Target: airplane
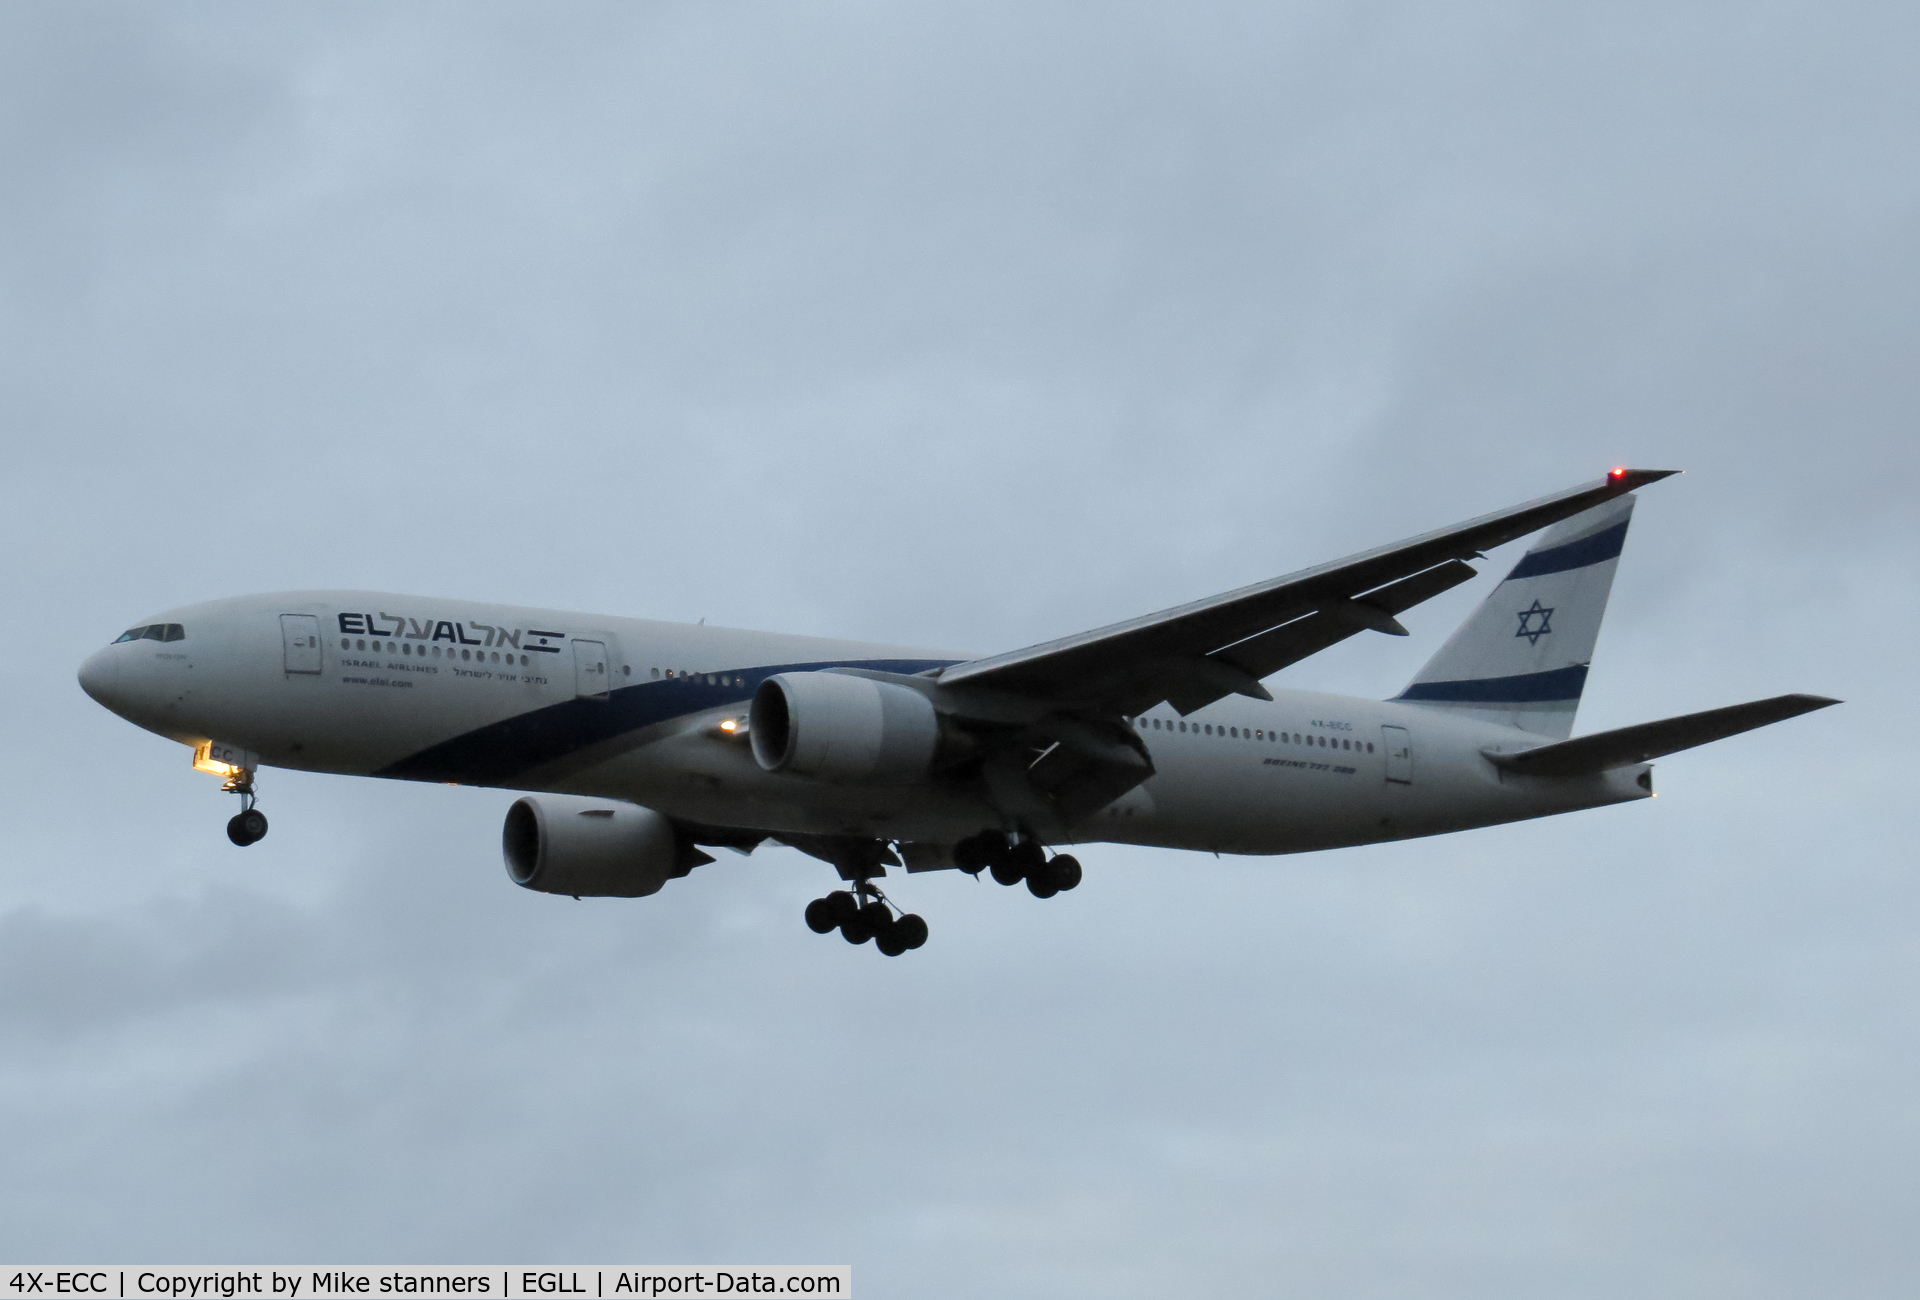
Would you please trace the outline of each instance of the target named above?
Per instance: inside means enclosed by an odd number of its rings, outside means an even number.
[[[703,849],[783,844],[832,865],[845,885],[806,905],[807,926],[895,956],[926,943],[926,920],[896,906],[876,882],[895,866],[910,874],[951,868],[1050,898],[1079,886],[1083,867],[1064,847],[1108,842],[1244,855],[1290,854],[1441,834],[1652,797],[1652,760],[1839,702],[1795,693],[1573,738],[1571,732],[1638,490],[1677,471],[1615,469],[1600,480],[1374,550],[1098,629],[988,656],[373,592],[307,591],[214,600],[153,616],[85,660],[77,675],[85,693],[124,719],[193,748],[193,763],[242,799],[227,835],[243,847],[267,834],[255,781],[261,766],[522,791],[502,827],[506,871],[518,886],[559,896],[643,897],[715,859]],[[1381,701],[1265,686],[1279,670],[1365,631],[1407,636],[1399,614],[1474,577],[1486,550],[1547,530],[1397,696]]]

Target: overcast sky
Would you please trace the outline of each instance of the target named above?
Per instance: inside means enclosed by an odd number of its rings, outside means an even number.
[[[1,680],[0,1243],[7,1257],[70,1262],[845,1262],[864,1296],[1895,1297],[1920,1286],[1920,901],[1913,838],[1920,451],[1920,9],[1891,3],[1305,4],[6,5],[0,21],[0,577],[20,671]],[[513,888],[498,859],[507,793],[265,772],[266,842],[234,850],[216,781],[79,693],[74,667],[125,627],[180,603],[265,590],[360,587],[994,652],[1164,607],[1588,481],[1616,463],[1688,471],[1642,494],[1578,731],[1804,689],[1848,704],[1658,764],[1658,801],[1433,840],[1274,860],[1089,847],[1083,887],[1049,902],[949,874],[897,884],[933,938],[899,961],[807,932],[799,913],[833,873],[785,849],[730,856],[646,900],[571,902]],[[1486,590],[1492,574],[1409,615],[1411,640],[1366,636],[1285,671],[1275,684],[1392,695]]]

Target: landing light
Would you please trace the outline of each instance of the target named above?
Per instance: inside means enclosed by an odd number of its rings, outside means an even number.
[[[257,756],[235,746],[213,741],[201,742],[194,750],[193,769],[229,778],[238,776],[257,765]]]

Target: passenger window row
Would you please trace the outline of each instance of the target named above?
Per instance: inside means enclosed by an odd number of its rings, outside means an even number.
[[[691,679],[697,681],[703,678],[706,685],[730,686],[744,688],[746,683],[744,677],[729,675],[703,674],[682,669],[677,671],[670,668],[665,670],[655,667],[650,670],[652,679],[658,680],[663,678],[681,680]]]
[[[1375,752],[1374,744],[1349,738],[1266,730],[1143,717],[1136,720],[1141,730],[1163,730],[1266,742],[1272,744],[1287,744],[1340,749],[1371,754]]]
[[[341,650],[405,655],[439,659],[443,654],[441,645],[416,645],[412,643],[350,638],[341,638]],[[653,679],[704,679],[706,684],[745,688],[744,676],[701,674],[682,670],[656,668],[650,669]],[[502,663],[502,657],[499,651],[472,651],[461,647],[458,657],[464,661]],[[139,639],[142,635],[161,640],[160,631],[162,624],[150,628],[134,629],[121,637],[122,641]],[[181,640],[180,624],[164,625],[172,630],[164,639]],[[518,656],[518,666],[529,667],[529,656],[522,654]],[[447,659],[455,658],[454,646],[443,650]],[[504,661],[511,666],[515,661],[515,655],[508,653]],[[631,665],[623,665],[623,675],[631,676]]]
[[[371,642],[371,652],[378,653],[397,654],[412,656],[442,658],[442,646],[416,646],[410,642],[383,642],[377,639]],[[501,652],[476,651],[460,648],[459,658],[464,661],[502,663]],[[340,644],[342,650],[369,651],[369,642],[363,639],[342,638]],[[530,656],[522,654],[517,657],[518,666],[525,667],[530,665]],[[514,665],[516,658],[515,654],[509,653],[505,657],[505,664]],[[450,660],[454,658],[454,647],[445,647],[445,657]]]
[[[185,638],[183,625],[176,623],[150,625],[129,629],[116,639],[115,644],[147,639],[165,642],[181,641]]]

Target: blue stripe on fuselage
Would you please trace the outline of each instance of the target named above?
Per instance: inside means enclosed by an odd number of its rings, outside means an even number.
[[[1554,670],[1495,678],[1414,683],[1395,699],[1407,702],[1444,702],[1502,704],[1577,701],[1581,696],[1588,670],[1584,664]]]
[[[525,772],[598,744],[664,722],[733,704],[745,707],[764,679],[782,673],[852,667],[908,675],[950,665],[957,660],[861,660],[794,664],[721,670],[618,687],[605,699],[574,698],[507,718],[425,749],[371,774],[381,777],[510,787]],[[745,685],[707,685],[707,677],[716,675],[728,682],[743,678]]]
[[[1618,557],[1623,548],[1629,522],[1624,521],[1583,538],[1553,548],[1527,553],[1504,581],[1556,573],[1588,566]]]

